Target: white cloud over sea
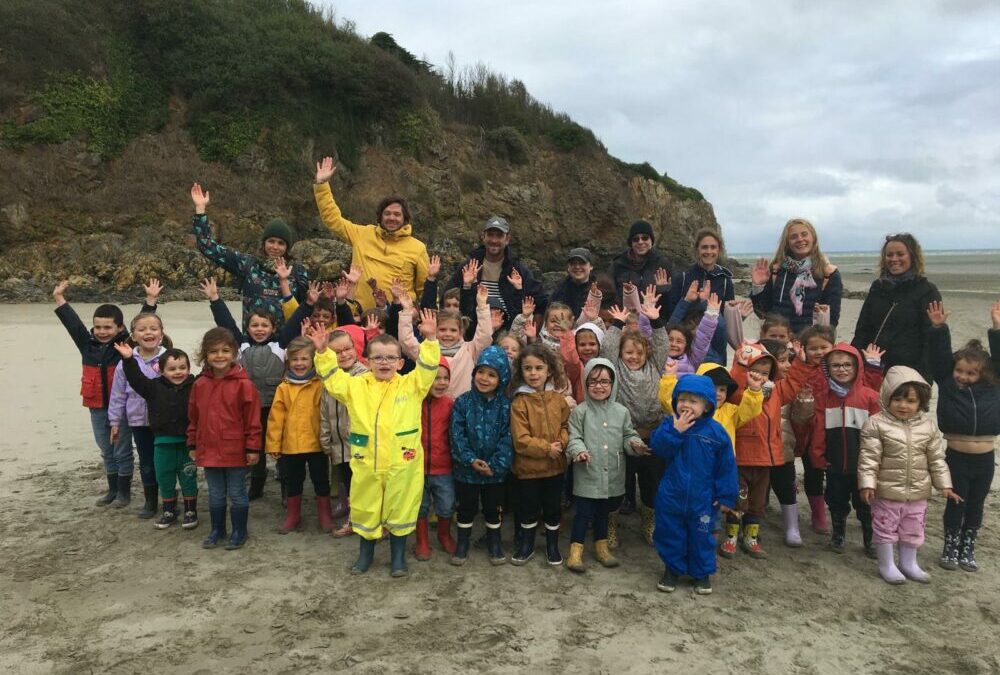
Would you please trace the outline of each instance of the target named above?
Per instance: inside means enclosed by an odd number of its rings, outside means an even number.
[[[770,250],[784,221],[796,215],[814,220],[827,250],[877,249],[884,233],[909,230],[928,248],[1000,248],[1000,4],[994,0],[904,0],[821,2],[794,0],[752,3],[735,0],[525,2],[517,0],[474,2],[387,0],[314,0],[314,4],[334,8],[339,20],[350,19],[364,36],[385,30],[411,52],[441,66],[451,51],[460,67],[480,62],[524,83],[534,96],[593,130],[613,155],[630,162],[646,161],[681,182],[700,189],[712,203],[732,251]]]

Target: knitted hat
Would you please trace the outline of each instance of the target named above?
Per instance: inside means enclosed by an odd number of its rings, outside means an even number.
[[[631,243],[634,237],[639,234],[644,234],[650,237],[651,242],[655,243],[655,239],[652,227],[650,223],[644,220],[636,220],[631,226],[628,235],[628,243]]]
[[[704,372],[704,375],[711,379],[716,387],[723,386],[727,388],[727,398],[731,396],[737,390],[737,384],[732,378],[728,372],[724,367],[720,366]]]
[[[285,241],[286,245],[290,250],[294,243],[294,236],[290,227],[282,219],[276,218],[268,222],[263,231],[260,240],[265,241],[269,238],[279,238]]]

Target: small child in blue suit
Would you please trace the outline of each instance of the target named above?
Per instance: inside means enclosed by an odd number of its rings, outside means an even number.
[[[716,401],[715,386],[712,380],[703,375],[685,375],[679,379],[672,395],[674,417],[666,417],[652,436],[650,445],[653,452],[665,460],[666,466],[655,498],[655,517],[654,544],[666,568],[656,588],[669,593],[676,589],[679,575],[689,575],[694,579],[696,594],[708,594],[712,592],[710,577],[716,570],[716,540],[712,529],[717,506],[725,512],[735,508],[738,492],[738,481],[734,450],[729,436],[722,425],[712,419]]]

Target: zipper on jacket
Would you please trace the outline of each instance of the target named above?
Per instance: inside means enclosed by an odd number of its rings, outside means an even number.
[[[913,460],[912,453],[912,435],[909,420],[905,423],[906,439],[906,469],[904,493],[906,498],[905,501],[909,502],[909,496],[911,484],[911,469]],[[930,470],[930,467],[928,463],[928,474]]]
[[[978,423],[978,410],[976,400],[973,392],[971,386],[968,389],[973,408],[973,431],[972,435],[977,437]]]
[[[890,308],[883,319],[877,332],[875,336],[872,340],[872,343],[878,345],[878,339],[888,320],[898,303],[898,301],[894,301]]]
[[[847,454],[846,422],[846,403],[843,399],[841,403],[842,421],[841,429],[842,443],[843,467],[844,474],[847,474],[848,467]]]

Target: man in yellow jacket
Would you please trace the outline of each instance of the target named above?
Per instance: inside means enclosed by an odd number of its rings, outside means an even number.
[[[346,406],[351,423],[351,526],[360,536],[360,554],[351,571],[354,575],[366,572],[372,563],[376,543],[385,527],[390,534],[392,577],[402,577],[408,574],[405,557],[407,535],[414,530],[423,493],[424,451],[421,444],[421,404],[434,382],[440,360],[440,346],[436,339],[436,318],[433,312],[423,309],[419,329],[424,338],[419,349],[416,369],[405,375],[397,374],[402,362],[400,343],[389,335],[379,335],[368,344],[369,372],[355,376],[338,367],[336,354],[328,348],[329,334],[324,330],[312,330],[309,335],[316,347],[315,367],[329,393]]]
[[[429,260],[425,244],[412,236],[409,210],[405,200],[400,197],[386,197],[378,207],[379,224],[375,225],[358,225],[344,218],[333,197],[329,182],[336,169],[332,157],[325,157],[316,167],[314,194],[322,220],[334,235],[352,246],[352,265],[362,269],[362,283],[357,284],[356,299],[366,311],[376,305],[370,287],[364,281],[374,279],[380,289],[389,289],[394,279],[400,279],[409,291],[415,302],[419,301],[428,274]]]

